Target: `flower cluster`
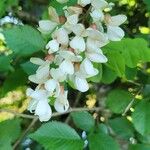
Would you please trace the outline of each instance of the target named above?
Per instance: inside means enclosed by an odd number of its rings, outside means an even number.
[[[69,106],[68,102],[67,97],[66,83],[71,83],[74,88],[82,92],[86,92],[89,88],[88,84],[87,79],[96,75],[99,73],[99,70],[94,67],[93,63],[107,63],[107,57],[103,53],[101,49],[104,46],[110,42],[108,41],[117,41],[121,40],[124,36],[124,32],[119,26],[126,21],[127,17],[123,15],[111,16],[110,14],[106,14],[105,11],[107,9],[111,10],[113,5],[112,3],[108,3],[104,0],[78,0],[78,4],[75,6],[64,7],[64,12],[65,16],[58,16],[55,8],[51,7],[48,9],[50,17],[50,20],[43,20],[39,21],[39,31],[43,34],[50,35],[50,41],[47,43],[46,48],[48,52],[46,56],[43,60],[39,58],[31,58],[31,62],[39,66],[35,74],[30,76],[29,75],[29,80],[34,83],[38,84],[35,90],[27,89],[27,94],[31,99],[28,109],[29,110],[39,116],[40,121],[47,121],[51,118],[52,112],[51,108],[49,103],[53,103],[54,107],[56,111],[62,113],[68,110]],[[67,1],[65,0],[59,0],[62,3]],[[90,20],[87,22],[88,18]]]

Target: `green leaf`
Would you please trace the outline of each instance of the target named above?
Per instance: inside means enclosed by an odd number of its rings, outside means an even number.
[[[0,17],[2,17],[5,13],[9,7],[16,6],[18,5],[18,0],[0,0]]]
[[[148,11],[150,12],[150,1],[148,0],[143,0],[144,2],[147,6]]]
[[[111,137],[110,136],[103,133],[99,134],[101,133],[93,133],[88,136],[89,146],[89,150],[119,150],[119,147],[115,140]]]
[[[17,69],[17,70],[9,75],[8,75],[3,84],[0,95],[3,96],[8,92],[15,89],[20,86],[25,85],[27,81],[27,76],[22,69]]]
[[[127,140],[131,137],[134,137],[134,129],[131,123],[125,118],[121,117],[122,118],[117,118],[109,120],[108,122],[110,126],[115,133],[115,134],[121,138],[123,138]]]
[[[112,112],[120,114],[123,113],[126,108],[131,101],[133,97],[129,92],[119,89],[114,89],[116,90],[112,90],[108,95],[106,102],[106,104]]]
[[[7,56],[0,56],[0,65],[1,63],[0,68],[0,72],[10,71],[9,70],[13,67],[10,65],[10,61],[11,61],[9,57]],[[2,64],[3,64],[3,65],[2,66]]]
[[[134,144],[136,145],[131,145],[129,146],[129,150],[150,150],[150,145],[142,144]]]
[[[9,150],[13,149],[11,147],[11,143],[15,141],[19,136],[21,131],[20,125],[20,121],[19,119],[15,119],[13,120],[9,120],[1,122],[0,123],[0,149],[5,150]]]
[[[114,82],[117,77],[116,73],[111,69],[109,68],[105,65],[103,65],[103,69],[101,70],[103,70],[102,81],[104,84],[109,84],[113,82],[113,80]]]
[[[144,97],[145,97],[149,98],[150,96],[150,84],[146,84],[143,89],[142,92]]]
[[[21,65],[21,66],[25,73],[27,73],[27,75],[30,75],[35,74],[36,70],[37,70],[38,66],[34,64],[29,61],[27,62],[26,62],[22,64]]]
[[[108,63],[105,64],[110,68],[120,77],[124,77],[125,75],[125,62],[124,58],[120,52],[116,51],[114,51],[108,50],[106,54],[108,59]]]
[[[76,126],[81,129],[87,131],[89,131],[94,127],[95,123],[94,119],[91,114],[85,111],[81,111],[83,112],[75,112],[71,113],[71,115]]]
[[[82,150],[83,148],[83,142],[79,136],[74,129],[73,129],[67,125],[63,123],[58,122],[54,121],[56,122],[51,122],[44,124],[34,133],[30,135],[30,137],[38,142],[42,145],[43,145],[45,149],[52,150]]]
[[[143,135],[147,135],[150,134],[150,103],[146,101],[141,101],[135,108],[135,110],[132,115],[133,121],[133,125],[134,123],[135,128],[139,133]]]
[[[45,45],[45,42],[40,33],[36,30],[29,26],[25,25],[26,26],[16,26],[9,29],[5,29],[4,32],[3,31],[6,41],[6,42],[8,46],[14,53],[15,54],[19,56],[25,56],[32,55],[34,53],[39,51],[43,49]]]
[[[113,59],[111,61],[115,62],[116,63],[112,65],[115,67],[114,70],[118,72],[118,75],[122,75],[120,74],[123,73],[123,67],[119,66],[119,62],[123,64],[121,65],[124,65],[123,61],[124,61],[127,66],[131,68],[132,68],[136,67],[137,63],[142,62],[149,62],[150,60],[150,48],[149,50],[147,41],[141,38],[132,39],[128,38],[124,38],[122,41],[116,42],[110,42],[108,45],[104,47],[104,51],[105,51],[107,55],[108,52],[109,59]],[[117,68],[118,65],[118,71],[116,70]],[[121,56],[119,56],[120,53]],[[121,59],[122,59],[124,60],[120,60]],[[117,54],[118,52],[119,54]],[[111,63],[109,64],[111,65]],[[109,66],[111,67],[113,66]],[[118,57],[120,58],[117,58]],[[116,67],[115,66],[116,64]]]
[[[134,80],[137,74],[137,68],[132,68],[126,67],[125,74],[126,74],[126,78],[129,80]]]

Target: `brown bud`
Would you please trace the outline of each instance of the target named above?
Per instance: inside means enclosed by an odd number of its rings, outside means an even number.
[[[73,52],[73,54],[75,50],[73,48],[69,47],[68,50],[69,51]]]
[[[59,16],[59,21],[62,25],[63,24],[66,22],[66,17],[64,16]]]
[[[94,23],[92,24],[91,24],[90,28],[91,26],[91,28],[96,30],[97,29],[97,25]]]
[[[54,60],[54,58],[53,54],[47,54],[45,58],[45,60],[52,61]]]

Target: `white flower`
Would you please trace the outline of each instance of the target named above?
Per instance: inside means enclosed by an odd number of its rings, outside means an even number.
[[[65,3],[69,1],[70,0],[55,0],[60,3]]]
[[[93,67],[93,65],[89,59],[85,58],[82,62],[80,66],[80,73],[81,75],[79,76],[84,76],[85,78],[89,78],[94,76],[98,74],[99,71]]]
[[[106,63],[108,61],[107,57],[103,54],[101,50],[98,50],[101,52],[86,52],[86,57],[90,59],[90,61],[98,63]]]
[[[101,47],[106,46],[104,45],[108,44],[109,40],[108,42],[108,37],[103,33],[95,29],[89,28],[86,30],[86,33],[88,37],[90,40],[91,41],[95,42],[96,46]],[[93,46],[94,48],[94,45]]]
[[[92,0],[78,0],[78,4],[82,6],[83,7],[84,7],[92,2],[90,1]]]
[[[85,51],[85,42],[83,38],[79,36],[75,36],[70,42],[70,47],[74,49],[76,49],[74,50],[78,53],[82,53],[81,52]]]
[[[45,61],[39,58],[32,57],[30,60],[31,62],[37,65],[39,65],[38,69],[37,70],[35,75],[31,75],[29,76],[29,80],[33,82],[38,84],[41,83],[45,82],[49,76],[50,64],[51,62],[47,60]]]
[[[57,112],[62,113],[66,112],[67,111],[69,107],[69,103],[67,98],[68,92],[69,91],[62,91],[64,92],[60,92],[62,93],[57,97],[55,101],[54,106]]]
[[[26,93],[29,98],[30,96],[31,100],[28,106],[28,109],[32,114],[34,110],[35,111],[35,115],[38,115],[39,116],[39,120],[42,121],[47,121],[51,118],[52,112],[50,107],[48,103],[48,99],[49,95],[48,95],[47,91],[38,89],[33,90],[29,88],[28,88]]]
[[[64,7],[64,12],[66,17],[68,17],[75,14],[79,15],[82,14],[83,11],[82,8],[73,6],[68,6],[70,7]]]
[[[63,27],[67,30],[68,33],[71,33],[72,31],[72,29],[74,26],[75,25],[78,23],[78,18],[79,14],[72,14],[74,15],[66,16],[67,18],[67,20]]]
[[[106,15],[105,18],[105,22],[107,26],[107,35],[109,39],[109,40],[114,41],[120,41],[124,36],[124,32],[119,26],[124,23],[127,19],[128,18],[124,15],[111,16],[113,17],[109,16],[111,15]]]
[[[104,15],[102,11],[98,9],[94,9],[90,14],[93,19],[94,22],[99,21],[103,21],[104,19]]]
[[[77,57],[73,52],[69,51],[68,51],[63,50],[59,52],[60,57],[64,58],[63,59],[62,62],[61,62],[59,67],[64,73],[72,75],[74,72],[74,67],[73,63],[76,62],[80,62],[82,59],[82,57],[77,55]]]
[[[39,116],[39,120],[42,122],[43,121],[47,121],[51,118],[52,114],[52,111],[49,104],[48,103],[47,99],[43,99],[39,101],[36,107],[35,111],[35,115],[38,115]]]
[[[59,17],[55,9],[56,8],[54,8],[50,6],[48,10],[49,10],[49,18],[50,16],[51,20],[43,20],[39,21],[39,28],[38,28],[40,32],[44,33],[45,34],[49,34],[50,33],[58,26],[59,22]]]
[[[94,76],[98,74],[98,70],[94,68],[92,63],[87,58],[85,59],[84,59],[79,67],[79,68],[75,73],[73,76],[70,76],[70,80],[73,82],[77,90],[78,90],[82,92],[86,92],[89,88],[88,82],[87,82],[86,78],[89,78]]]
[[[66,73],[63,72],[60,68],[55,68],[57,69],[53,68],[50,70],[50,74],[52,78],[59,82],[64,82],[62,81],[66,80],[67,75],[66,77]]]
[[[104,0],[92,0],[91,4],[95,10],[96,9],[98,10],[101,9],[99,10],[104,10],[109,4]]]
[[[59,95],[60,91],[60,87],[59,82],[53,79],[49,79],[49,80],[45,82],[45,89],[50,92],[50,94],[49,92],[50,96],[58,97],[57,96]]]
[[[61,28],[57,29],[52,35],[53,38],[56,39],[55,44],[56,48],[57,46],[56,50],[59,50],[57,49],[59,44],[67,46],[65,45],[68,45],[69,40],[68,33],[62,26]]]
[[[46,49],[48,49],[48,53],[51,54],[58,51],[59,49],[59,42],[58,44],[57,40],[54,39],[54,40],[49,41],[47,45],[46,44]]]
[[[88,83],[85,78],[79,77],[80,76],[75,76],[74,82],[76,89],[82,92],[84,92],[88,91],[89,87]]]
[[[93,62],[102,63],[106,63],[107,62],[107,58],[106,57],[103,53],[101,49],[99,47],[99,42],[96,41],[92,39],[88,38],[87,41],[87,49],[86,53],[85,53],[87,58],[88,58]]]
[[[43,33],[45,34],[49,34],[50,33],[57,27],[57,23],[55,22],[53,22],[49,20],[42,20],[40,21],[39,22],[39,26],[38,30]]]

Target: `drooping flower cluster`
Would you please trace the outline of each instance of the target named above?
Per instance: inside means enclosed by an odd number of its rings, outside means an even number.
[[[56,111],[62,113],[68,110],[69,104],[67,97],[66,83],[71,83],[74,88],[82,92],[86,92],[89,88],[88,84],[87,79],[96,75],[99,73],[99,70],[94,67],[93,63],[107,63],[107,57],[103,53],[101,49],[104,46],[110,42],[108,41],[117,41],[121,40],[124,36],[124,32],[119,26],[127,20],[126,16],[122,15],[113,16],[105,13],[105,9],[112,10],[112,3],[108,3],[104,0],[78,0],[78,5],[74,6],[64,7],[64,17],[58,15],[54,7],[49,7],[49,13],[51,20],[43,20],[39,21],[39,30],[42,34],[46,34],[50,36],[50,41],[46,44],[47,54],[45,59],[35,58],[31,58],[31,62],[39,66],[35,74],[30,76],[29,75],[29,80],[34,83],[38,84],[35,90],[27,89],[27,94],[31,99],[28,109],[29,110],[39,116],[40,121],[47,121],[51,118],[52,112],[51,108],[49,103],[53,103],[54,107]],[[84,6],[88,10],[85,12]],[[63,0],[58,2],[64,2]]]

